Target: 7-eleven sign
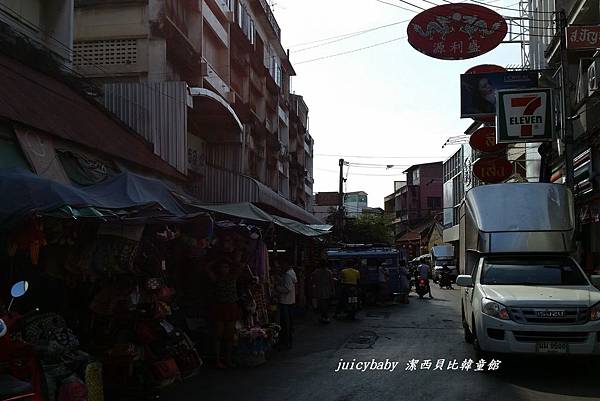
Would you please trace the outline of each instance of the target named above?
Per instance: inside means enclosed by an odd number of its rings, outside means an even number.
[[[553,123],[552,98],[550,89],[538,89],[504,90],[497,91],[497,143],[535,142],[548,141],[552,140]]]

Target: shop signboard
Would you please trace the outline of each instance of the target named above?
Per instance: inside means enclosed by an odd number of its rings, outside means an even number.
[[[436,6],[422,12],[413,18],[407,28],[408,41],[417,51],[434,58],[448,60],[459,60],[473,58],[484,54],[496,48],[504,39],[508,31],[507,23],[501,15],[490,9],[478,5],[462,3],[454,3]]]
[[[498,144],[496,141],[496,131],[495,127],[491,126],[484,126],[475,131],[470,137],[469,144],[472,148],[481,152],[488,153],[493,153],[501,151],[507,148],[507,144]]]
[[[537,88],[538,84],[538,73],[534,71],[508,71],[504,72],[478,73],[469,73],[460,75],[461,87],[461,118],[471,118],[480,119],[484,117],[491,117],[495,116],[496,110],[496,105],[497,91],[501,90],[514,89]]]
[[[518,143],[552,141],[553,125],[552,90],[545,88],[538,89],[520,90],[503,90],[497,92],[497,143]]]
[[[493,184],[502,182],[511,177],[513,173],[513,167],[511,163],[504,158],[492,156],[490,157],[479,158],[473,165],[473,174],[480,180],[485,183]]]
[[[566,34],[567,48],[575,50],[592,50],[600,48],[600,25],[596,25],[592,26],[568,26],[565,33]]]

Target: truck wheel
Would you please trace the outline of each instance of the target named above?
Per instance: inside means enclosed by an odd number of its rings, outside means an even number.
[[[466,343],[471,344],[473,343],[473,335],[470,330],[466,321],[464,313],[464,307],[462,304],[461,306],[462,322],[464,333],[464,339]]]
[[[480,344],[477,333],[475,321],[474,316],[472,317],[473,327],[472,336],[473,340],[472,342],[474,350],[475,350],[475,355],[477,360],[482,359],[488,360],[488,358],[490,354],[487,352],[482,350]]]

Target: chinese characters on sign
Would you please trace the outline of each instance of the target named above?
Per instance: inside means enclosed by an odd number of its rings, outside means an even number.
[[[566,29],[567,47],[569,49],[595,49],[600,48],[600,26],[571,26]]]
[[[502,361],[493,359],[489,362],[483,359],[476,361],[469,359],[465,359],[461,361],[455,359],[451,360],[441,359],[436,360],[434,365],[433,361],[428,359],[420,361],[416,359],[411,359],[406,364],[405,370],[410,372],[419,370],[446,371],[452,370],[455,371],[471,371],[478,372],[499,370],[501,362]]]
[[[489,362],[483,359],[476,361],[469,358],[463,360],[451,359],[436,359],[438,360],[428,359],[421,360],[415,359],[411,359],[406,362],[404,371],[413,372],[419,370],[442,371],[469,371],[478,372],[499,370],[501,361],[493,359]],[[347,371],[357,371],[361,372],[374,371],[381,371],[394,372],[398,366],[400,372],[402,370],[402,366],[399,361],[393,361],[388,358],[382,360],[370,359],[372,360],[357,361],[355,357],[351,360],[345,360],[341,357],[334,372]]]
[[[417,50],[422,53],[438,59],[456,60],[472,58],[487,53],[499,45],[507,34],[507,24],[503,17],[491,10],[477,5],[456,3],[438,6],[424,11],[413,18],[407,29],[409,43]]]

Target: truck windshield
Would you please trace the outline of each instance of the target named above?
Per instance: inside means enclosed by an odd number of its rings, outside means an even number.
[[[484,261],[483,269],[481,277],[481,283],[489,285],[550,285],[554,286],[559,285],[571,286],[589,285],[589,283],[575,263],[570,258],[549,258],[545,259],[537,258],[489,258]]]

